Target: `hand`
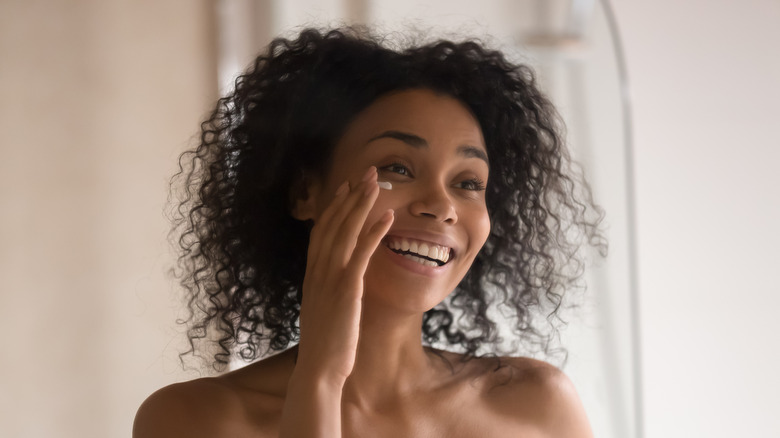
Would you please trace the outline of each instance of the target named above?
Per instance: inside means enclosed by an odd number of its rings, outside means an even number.
[[[377,176],[376,167],[371,167],[362,180],[351,191],[348,182],[344,182],[337,192],[335,198],[319,217],[311,231],[305,278],[303,284],[301,311],[301,337],[296,368],[300,367],[321,377],[343,384],[351,372],[354,365],[358,341],[365,272],[371,257],[393,222],[393,211],[389,210],[371,225],[365,221],[378,196]]]

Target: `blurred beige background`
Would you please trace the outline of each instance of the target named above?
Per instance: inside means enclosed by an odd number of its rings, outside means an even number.
[[[191,377],[178,369],[175,319],[180,312],[175,289],[165,273],[173,261],[166,242],[167,222],[163,215],[168,177],[174,172],[176,157],[190,142],[218,94],[214,2],[205,0],[0,0],[0,334],[0,437],[92,437],[129,436],[135,409],[150,392],[168,383]],[[634,105],[637,227],[641,311],[645,437],[772,437],[780,430],[780,352],[778,348],[780,289],[775,273],[780,265],[780,172],[780,50],[780,2],[773,0],[716,1],[615,0],[613,6],[623,35]],[[441,1],[438,9],[445,18],[451,2]]]
[[[135,409],[152,390],[179,379],[173,322],[179,309],[165,272],[172,259],[166,242],[167,222],[163,215],[168,179],[175,169],[176,156],[197,132],[198,122],[218,95],[212,33],[212,9],[209,1],[1,0],[0,5],[0,191],[0,325],[3,338],[0,356],[0,437],[128,437]]]

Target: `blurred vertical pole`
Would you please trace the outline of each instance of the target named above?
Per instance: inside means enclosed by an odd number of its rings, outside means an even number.
[[[636,378],[631,367],[621,366],[620,343],[617,336],[621,327],[613,317],[620,309],[619,303],[615,301],[614,294],[618,291],[610,289],[608,276],[604,271],[594,270],[595,283],[599,285],[601,299],[596,299],[596,310],[603,329],[599,331],[602,358],[604,366],[611,370],[612,377],[605,382],[605,391],[609,394],[607,404],[613,415],[611,422],[613,433],[618,437],[639,437],[632,434],[632,425],[635,412],[632,408],[636,406],[635,397],[631,397],[631,392],[635,387]],[[570,120],[577,132],[578,144],[582,157],[594,157],[594,148],[600,147],[594,143],[594,133],[590,131],[593,124],[586,79],[589,57],[584,56],[592,50],[592,31],[589,27],[596,5],[594,0],[571,0],[561,34],[565,43],[570,47],[578,47],[581,51],[563,59],[564,72],[568,81],[567,89],[572,113],[578,115]],[[596,169],[598,165],[590,162],[587,168]],[[629,115],[623,107],[623,121]],[[624,150],[630,146],[623,141]],[[633,295],[630,289],[627,294]]]
[[[611,35],[620,79],[620,87],[621,103],[624,115],[625,175],[627,188],[626,204],[628,235],[631,320],[633,378],[634,388],[634,431],[636,438],[644,438],[644,407],[641,334],[641,320],[637,258],[638,256],[636,222],[636,212],[634,160],[632,107],[631,102],[627,69],[622,40],[610,2],[606,0],[600,0],[605,14]]]

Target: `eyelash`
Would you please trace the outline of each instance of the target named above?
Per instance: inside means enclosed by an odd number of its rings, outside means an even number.
[[[381,171],[386,171],[398,174],[404,176],[410,176],[410,172],[405,164],[397,162],[394,162],[390,164],[380,168]],[[463,181],[459,184],[467,184],[472,188],[459,187],[466,190],[475,191],[484,191],[486,188],[485,182],[479,178],[475,177]],[[405,173],[398,172],[400,167]]]
[[[486,190],[486,186],[483,180],[480,179],[475,177],[467,180],[465,180],[460,184],[465,183],[471,184],[473,188],[467,189],[466,190],[478,191],[482,191]]]

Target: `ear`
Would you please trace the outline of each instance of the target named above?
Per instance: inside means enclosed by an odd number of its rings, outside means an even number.
[[[315,220],[317,212],[317,198],[321,189],[321,185],[318,179],[312,178],[303,173],[295,180],[290,190],[290,194],[291,215],[296,219],[302,221]]]

